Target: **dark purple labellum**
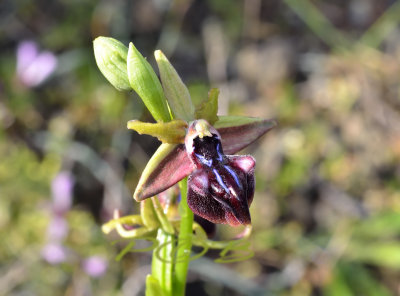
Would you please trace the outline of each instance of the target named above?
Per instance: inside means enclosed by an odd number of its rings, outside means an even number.
[[[204,121],[200,123],[201,127],[196,126],[199,121],[195,121],[190,126],[185,142],[188,155],[196,167],[188,179],[188,195],[187,200],[189,206],[195,214],[208,220],[214,223],[218,223],[229,224],[233,226],[242,224],[246,225],[251,223],[249,208],[253,198],[255,185],[254,174],[255,161],[253,157],[249,156],[234,156],[224,155],[219,134],[214,128],[208,125],[204,133]]]

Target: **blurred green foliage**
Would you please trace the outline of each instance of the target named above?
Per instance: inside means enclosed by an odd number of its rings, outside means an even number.
[[[251,210],[254,228],[251,240],[255,258],[227,265],[212,262],[219,255],[210,252],[207,257],[191,263],[192,282],[188,285],[188,295],[395,295],[399,293],[400,245],[400,68],[399,1],[352,0],[348,1],[267,1],[261,0],[225,1],[169,0],[101,1],[1,1],[0,37],[0,295],[142,295],[151,253],[128,254],[118,263],[114,259],[127,243],[101,233],[99,226],[110,218],[115,207],[128,214],[138,210],[131,197],[143,167],[158,145],[153,139],[126,130],[126,121],[133,119],[149,121],[151,117],[134,93],[118,92],[103,78],[94,61],[92,40],[101,35],[122,40],[126,46],[131,40],[154,67],[153,50],[162,49],[188,86],[193,100],[200,102],[211,87],[220,87],[220,114],[244,115],[278,119],[279,126],[245,151],[257,158],[255,199]],[[25,40],[34,41],[39,52],[51,52],[57,60],[57,66],[40,80],[45,63],[34,58],[26,66],[17,71],[17,50]],[[59,242],[66,251],[65,261],[52,264],[45,260],[44,249],[51,242],[49,226],[59,216],[68,223],[67,235]],[[55,210],[54,181],[61,171],[73,175],[73,207],[61,215]],[[92,255],[107,259],[107,271],[98,278],[85,269],[84,261]],[[219,225],[216,239],[232,237],[237,230]]]

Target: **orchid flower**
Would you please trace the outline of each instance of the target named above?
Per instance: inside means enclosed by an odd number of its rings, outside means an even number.
[[[122,237],[147,237],[157,235],[157,241],[163,245],[174,242],[176,229],[179,235],[178,258],[186,258],[175,265],[174,291],[166,275],[161,275],[158,269],[153,267],[153,274],[147,278],[147,284],[157,290],[161,287],[165,294],[183,295],[184,285],[192,242],[204,246],[207,237],[204,230],[197,224],[193,224],[193,213],[213,223],[222,223],[234,226],[251,224],[249,208],[254,196],[255,180],[254,176],[255,160],[252,156],[244,156],[234,155],[270,130],[276,125],[276,121],[242,116],[217,116],[219,90],[211,89],[208,95],[200,105],[194,106],[187,88],[172,65],[160,50],[154,51],[160,74],[161,82],[146,59],[142,56],[131,42],[128,48],[114,38],[98,37],[94,42],[94,51],[97,64],[103,74],[113,86],[120,90],[134,90],[140,97],[157,123],[149,123],[133,120],[128,122],[127,127],[141,134],[147,134],[157,138],[162,143],[147,164],[141,176],[133,196],[136,201],[141,202],[141,216],[132,215],[120,218],[118,210],[114,214],[114,219],[103,226],[103,231],[107,233],[115,228]],[[165,203],[165,191],[179,182],[181,192],[180,211],[180,225],[176,227],[176,223],[165,214],[161,204]],[[127,230],[122,225],[140,225],[144,227]],[[170,268],[164,257],[160,264],[164,270]],[[163,195],[161,202],[156,196]]]

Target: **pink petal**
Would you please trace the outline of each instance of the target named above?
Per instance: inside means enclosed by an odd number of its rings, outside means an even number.
[[[254,171],[255,165],[256,163],[255,158],[249,155],[245,156],[233,155],[227,155],[226,157],[237,166],[242,170],[247,173]]]
[[[20,78],[25,85],[29,86],[36,86],[43,82],[54,70],[57,64],[57,59],[53,53],[47,51],[40,54],[32,61],[30,65],[25,68],[23,72],[20,73]]]
[[[21,75],[26,68],[34,61],[38,54],[38,51],[36,43],[32,41],[23,41],[18,45],[17,52],[17,75]]]
[[[63,171],[58,174],[53,180],[51,186],[53,203],[53,207],[56,213],[62,214],[66,212],[70,209],[72,204],[73,194],[72,189],[73,191],[74,182],[73,178],[69,172]]]

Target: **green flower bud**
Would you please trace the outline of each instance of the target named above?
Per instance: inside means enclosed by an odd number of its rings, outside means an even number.
[[[131,44],[130,42],[127,59],[128,74],[130,85],[137,93],[141,98],[149,111],[157,122],[166,122],[171,120],[171,116],[167,104],[160,81],[151,66],[135,47],[132,42]]]
[[[127,55],[128,51],[127,47],[117,40],[112,38],[104,37],[97,37],[93,42],[94,47],[94,51],[96,62],[99,68],[102,73],[113,86],[119,90],[133,90],[129,83],[127,71]]]
[[[169,61],[165,56],[160,50],[156,50],[154,54],[158,65],[163,88],[170,107],[175,119],[182,119],[188,122],[194,120],[194,106],[191,100],[189,92],[187,88],[174,68]]]

